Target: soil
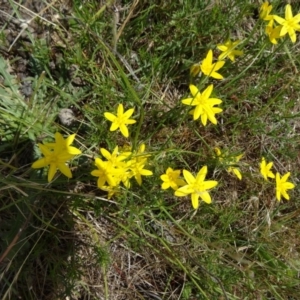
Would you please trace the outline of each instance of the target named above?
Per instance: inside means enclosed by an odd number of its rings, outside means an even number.
[[[55,27],[61,20],[61,15],[67,16],[70,12],[71,8],[67,1],[52,1],[48,6],[42,1],[26,0],[19,3],[6,0],[0,0],[0,26],[1,30],[0,51],[0,55],[5,58],[9,67],[9,72],[16,77],[21,86],[20,91],[24,98],[28,99],[31,95],[33,91],[32,86],[32,77],[36,76],[40,76],[41,71],[33,54],[34,50],[34,43],[40,41],[46,42],[50,50],[56,46],[55,35]],[[55,71],[56,65],[58,60],[55,54],[49,58],[49,70]],[[57,9],[59,9],[60,14],[57,13]]]

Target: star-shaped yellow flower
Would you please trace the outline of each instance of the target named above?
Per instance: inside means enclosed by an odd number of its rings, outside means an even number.
[[[179,178],[181,171],[179,170],[173,170],[173,169],[169,167],[166,171],[166,173],[160,176],[160,177],[163,182],[161,188],[164,189],[168,189],[170,186],[173,190],[177,190],[179,186],[181,186],[186,185],[185,181]]]
[[[97,185],[101,190],[103,186],[104,186],[107,182],[109,186],[114,187],[118,185],[118,183],[116,179],[116,175],[119,175],[122,171],[115,168],[110,161],[104,161],[99,158],[95,158],[95,165],[96,165],[98,169],[92,171],[91,174],[92,176],[99,177],[97,181]]]
[[[262,176],[263,176],[265,180],[268,180],[268,177],[273,178],[275,178],[275,176],[273,172],[272,173],[271,169],[273,165],[273,162],[269,162],[268,164],[263,156],[261,163],[260,164],[260,172]]]
[[[198,173],[196,177],[195,177],[188,171],[187,170],[183,170],[183,174],[185,179],[187,183],[188,184],[182,187],[181,187],[175,191],[175,196],[182,197],[191,194],[192,205],[194,209],[197,209],[199,205],[199,197],[205,202],[209,204],[210,202],[211,204],[211,197],[209,193],[208,192],[209,189],[211,189],[217,185],[219,183],[216,181],[205,181],[205,179],[207,172],[207,166],[203,166],[199,172]]]
[[[112,124],[110,128],[110,131],[114,131],[118,129],[119,128],[121,132],[124,137],[128,137],[129,135],[128,129],[126,125],[136,123],[136,120],[130,119],[129,119],[135,110],[133,108],[128,110],[124,113],[124,109],[122,104],[119,104],[118,108],[117,109],[117,115],[115,115],[109,112],[105,112],[104,114],[105,118],[112,122]]]
[[[274,22],[272,19],[266,27],[265,31],[266,33],[269,37],[269,39],[272,44],[276,44],[278,43],[277,40],[278,39],[280,38],[280,34],[282,27],[281,25],[274,27]]]
[[[217,45],[217,48],[223,52],[219,55],[218,59],[221,60],[227,57],[232,61],[236,60],[235,59],[235,56],[239,56],[243,55],[243,51],[237,50],[235,50],[235,49],[240,42],[239,40],[233,42],[229,39],[223,44],[221,44]]]
[[[282,27],[280,31],[280,36],[283,36],[288,33],[293,43],[297,42],[296,41],[296,30],[300,31],[300,25],[298,24],[300,21],[300,13],[293,17],[291,5],[287,3],[286,7],[285,12],[285,19],[275,15],[274,16],[275,21],[281,25]]]
[[[215,98],[209,98],[213,90],[213,85],[209,85],[201,94],[197,87],[191,84],[190,86],[190,91],[193,97],[184,99],[182,101],[183,104],[192,106],[196,106],[196,108],[190,112],[193,116],[193,119],[196,120],[200,117],[203,125],[206,126],[208,118],[213,124],[217,124],[217,119],[215,118],[215,114],[222,112],[222,109],[214,106],[222,103],[222,100]]]
[[[288,188],[289,189],[292,189],[296,186],[292,183],[287,181],[289,176],[290,176],[290,172],[287,173],[280,178],[280,175],[277,171],[276,176],[276,197],[278,201],[280,201],[282,196],[287,200],[291,199],[287,193]]]
[[[67,178],[72,178],[72,174],[70,169],[67,165],[66,162],[72,158],[76,155],[82,152],[78,149],[69,145],[73,142],[76,134],[70,135],[65,141],[61,133],[55,132],[55,143],[38,144],[40,150],[44,156],[44,157],[34,162],[31,167],[34,169],[42,168],[49,165],[48,176],[48,182],[52,181],[53,178],[58,168]]]
[[[132,174],[135,178],[138,184],[141,185],[142,183],[142,176],[149,176],[153,175],[153,172],[144,168],[145,165],[147,161],[147,158],[146,158],[142,160],[135,160],[131,163],[130,168],[130,170]]]
[[[218,70],[222,68],[225,63],[225,61],[217,61],[216,63],[212,63],[213,59],[213,53],[211,49],[210,49],[206,57],[202,62],[200,66],[202,72],[207,76],[214,77],[212,78],[218,79],[222,79],[224,78],[221,74],[217,73]]]
[[[271,20],[273,19],[273,15],[270,15],[270,13],[272,9],[272,5],[269,5],[269,2],[267,1],[263,3],[260,8],[260,18],[264,20]]]

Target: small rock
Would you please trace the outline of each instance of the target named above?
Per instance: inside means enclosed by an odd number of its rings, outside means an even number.
[[[73,123],[75,119],[76,119],[74,114],[72,110],[71,109],[63,108],[65,109],[61,109],[58,116],[60,121],[62,125],[69,126]]]

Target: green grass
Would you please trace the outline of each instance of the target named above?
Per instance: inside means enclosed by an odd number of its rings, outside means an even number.
[[[291,172],[290,181],[299,185],[299,91],[299,32],[295,45],[286,36],[274,47],[264,32],[266,22],[259,19],[260,2],[230,0],[222,1],[135,1],[124,1],[118,5],[119,13],[108,3],[75,1],[67,16],[62,15],[59,6],[49,8],[49,22],[58,13],[60,17],[56,27],[50,30],[52,39],[39,40],[29,33],[30,43],[20,40],[20,46],[30,57],[30,70],[34,93],[24,102],[18,91],[19,83],[8,71],[7,61],[0,59],[0,71],[5,80],[0,86],[0,294],[2,299],[129,299],[296,299],[300,292],[299,186],[289,192],[291,200],[276,201],[274,181],[265,182],[259,173],[259,164],[262,156],[274,163],[273,171],[283,174]],[[146,146],[146,152],[150,154],[146,168],[153,171],[153,176],[144,176],[141,187],[132,179],[132,185],[109,199],[107,193],[97,188],[96,177],[91,176],[95,157],[100,157],[99,148],[112,152],[115,146],[124,147],[131,145],[136,148],[143,142]],[[47,180],[47,170],[32,170],[30,164],[41,156],[36,143],[52,141],[56,130],[66,135],[77,133],[74,145],[84,152],[70,163],[74,178],[68,179],[61,175],[49,184]],[[204,164],[208,166],[207,180],[216,180],[220,183],[211,192],[212,204],[201,202],[198,210],[192,209],[190,197],[179,198],[170,190],[162,190],[160,176],[169,167],[197,173]],[[242,40],[243,55],[233,63],[228,60],[220,71],[225,80],[190,78],[189,68],[203,59],[211,48],[217,56],[216,46],[229,38]],[[202,91],[209,84],[214,83],[213,97],[222,99],[222,113],[216,115],[219,124],[203,126],[199,120],[193,121],[188,107],[180,101],[190,96],[188,87],[191,81]],[[102,114],[107,111],[115,111],[120,102],[127,109],[134,107],[137,124],[129,126],[131,136],[127,140],[118,132],[109,132],[109,123]],[[239,166],[243,177],[241,181],[227,172],[228,164],[216,160],[214,147],[219,147],[231,158],[243,153]],[[70,127],[58,123],[57,115],[61,108],[73,107],[77,119]],[[273,12],[284,17],[285,4],[274,0]],[[300,6],[296,3],[292,5],[294,16],[300,11]],[[13,55],[7,60],[13,65]],[[3,40],[4,25],[0,32]]]

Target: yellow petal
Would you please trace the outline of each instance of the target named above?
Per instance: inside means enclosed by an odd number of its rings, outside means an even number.
[[[68,149],[68,153],[72,155],[78,155],[82,153],[81,150],[78,149],[78,148],[71,146],[70,146],[66,149]]]
[[[133,119],[129,119],[124,122],[127,124],[135,124],[136,122],[137,121]]]
[[[70,146],[73,142],[75,138],[76,134],[73,134],[69,136],[65,139],[67,140],[65,141],[67,146]]]
[[[57,168],[56,164],[51,163],[48,171],[48,182],[51,182],[56,172]]]
[[[110,131],[114,131],[118,129],[119,127],[118,123],[113,122],[111,125],[110,130]]]
[[[207,114],[202,114],[201,117],[201,121],[204,126],[206,126],[207,122]]]
[[[196,179],[197,183],[202,182],[204,181],[207,173],[207,166],[203,166],[198,173]]]
[[[199,200],[199,195],[195,193],[194,192],[191,196],[192,204],[193,208],[196,209],[199,207],[199,202],[198,198]]]
[[[117,116],[122,116],[124,111],[123,104],[119,104],[117,110]]]
[[[186,186],[184,186],[180,188],[175,191],[174,195],[178,197],[183,197],[188,195],[192,193],[193,192],[192,188],[191,190],[187,184]]]
[[[292,19],[293,18],[292,9],[290,4],[288,4],[286,5],[285,14],[285,19],[288,20]]]
[[[183,175],[186,181],[189,185],[192,185],[195,181],[196,180],[194,176],[188,171],[187,170],[183,170]]]
[[[103,156],[104,157],[108,160],[110,160],[112,156],[111,157],[111,153],[104,148],[100,148],[100,151]]]
[[[211,49],[210,49],[207,54],[206,58],[207,62],[209,62],[211,65],[213,57],[213,53]]]
[[[130,118],[130,117],[133,113],[134,112],[134,108],[130,109],[128,109],[123,115],[124,117],[129,118]]]
[[[216,46],[218,47],[217,48],[222,51],[225,52],[223,51],[227,51],[228,47],[224,45],[220,44]]]
[[[109,112],[105,112],[104,115],[104,117],[108,120],[112,122],[114,122],[117,117],[113,114]]]
[[[160,176],[161,180],[165,181],[169,181],[169,176],[165,174],[164,174]]]
[[[143,168],[140,172],[141,175],[145,176],[149,176],[153,175],[153,172],[149,170],[144,169]]]
[[[93,170],[92,172],[91,170],[91,175],[97,177],[104,175],[103,174],[103,172],[99,170]]]
[[[188,98],[181,100],[182,103],[186,105],[190,105],[194,106],[192,105],[197,105],[196,99],[194,98]]]
[[[206,190],[212,189],[213,188],[218,185],[218,182],[216,181],[210,180],[208,181],[204,181],[202,185],[203,185],[203,189]]]
[[[234,173],[240,181],[242,178],[241,171],[240,173],[239,169],[235,168],[232,168],[233,173]]]
[[[190,84],[189,86],[190,90],[191,93],[193,97],[195,97],[200,94],[201,96],[201,94],[198,89],[195,85]]]
[[[36,169],[45,167],[49,164],[45,158],[42,158],[36,161],[32,164],[31,168]]]
[[[169,188],[170,186],[170,184],[166,182],[163,182],[161,186],[162,190],[163,188],[164,190]]]
[[[121,125],[120,128],[120,130],[123,136],[127,138],[129,135],[128,129],[125,125]]]
[[[202,200],[208,204],[212,203],[211,202],[211,197],[209,193],[205,191],[201,193],[200,192],[200,196]]]
[[[203,98],[207,100],[211,94],[213,90],[213,84],[210,85],[204,90],[202,94]]]
[[[70,169],[67,165],[63,163],[64,164],[60,164],[57,166],[61,173],[65,175],[66,177],[71,178],[72,178],[72,174]]]
[[[215,63],[213,69],[213,71],[216,71],[223,67],[223,66],[225,63],[225,61],[219,61]]]
[[[223,79],[224,77],[220,74],[216,72],[214,72],[210,74],[210,77],[212,77],[216,79]]]

